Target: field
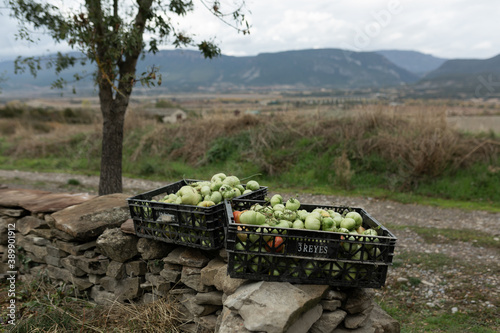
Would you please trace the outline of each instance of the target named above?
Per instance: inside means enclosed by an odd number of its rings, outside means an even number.
[[[244,177],[258,174],[259,182],[286,196],[298,194],[308,202],[338,203],[363,207],[396,234],[398,241],[396,255],[385,287],[377,291],[377,301],[402,324],[402,332],[496,332],[500,329],[499,312],[500,245],[498,227],[500,208],[500,162],[498,155],[500,148],[500,105],[474,101],[428,101],[408,100],[401,103],[380,102],[367,99],[301,95],[256,94],[252,95],[198,96],[167,96],[136,98],[127,115],[124,160],[125,177],[143,180],[142,186],[126,187],[126,191],[137,192],[157,184],[185,178],[200,178],[219,171]],[[31,109],[20,103],[12,103],[0,112],[0,165],[12,175],[0,179],[0,183],[16,186],[75,192],[87,191],[95,193],[99,164],[101,126],[95,100],[71,100],[66,102],[30,101]],[[72,308],[68,296],[45,285],[27,284],[25,303],[37,305],[37,311],[46,311],[48,319],[60,316],[85,331],[133,330],[130,325],[143,325],[139,321],[119,322],[121,308],[88,310],[88,326],[73,317],[80,309],[76,302]],[[160,123],[154,116],[141,112],[148,107],[177,107],[187,112],[188,121],[175,124]],[[111,321],[101,322],[101,311],[109,311]],[[62,327],[51,331],[49,322],[41,332],[66,332]],[[63,175],[56,181],[49,180],[51,171]],[[16,177],[14,170],[25,171],[27,176]],[[150,309],[132,308],[134,314]]]

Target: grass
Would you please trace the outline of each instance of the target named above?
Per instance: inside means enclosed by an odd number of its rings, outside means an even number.
[[[475,280],[493,273],[480,263],[472,262],[467,262],[438,253],[418,253],[403,251],[395,256],[393,265],[386,286],[382,288],[376,299],[383,309],[400,323],[402,332],[414,333],[421,332],[497,332],[500,327],[500,320],[497,311],[500,304],[495,296],[495,287],[486,285],[480,288],[475,284]],[[436,288],[443,287],[448,298],[442,298],[438,301],[428,298],[426,286],[423,282],[428,276],[439,278],[440,283]],[[407,276],[407,283],[398,282],[393,276]],[[491,308],[484,306],[487,301],[495,306]],[[426,304],[430,302],[434,303],[433,307]],[[468,299],[476,302],[463,302]],[[456,312],[451,311],[456,306]],[[458,276],[455,270],[459,271]]]
[[[63,284],[51,284],[44,275],[21,282],[16,281],[16,313],[19,317],[16,321],[16,325],[12,327],[4,326],[2,332],[19,333],[48,332],[54,333],[63,332],[93,332],[97,333],[114,332],[159,332],[178,333],[182,323],[179,319],[180,315],[174,299],[161,299],[149,304],[128,304],[115,302],[105,306],[91,303],[80,297],[70,288]],[[0,318],[6,323],[8,310],[4,306],[0,311]],[[0,295],[6,295],[7,286],[3,281],[0,285]]]
[[[494,234],[479,230],[450,229],[448,228],[435,228],[416,226],[400,226],[387,223],[385,224],[389,229],[394,230],[409,229],[415,232],[420,236],[428,243],[434,243],[441,244],[461,242],[471,243],[473,246],[490,248],[493,250],[500,250],[500,242]]]
[[[123,176],[156,180],[177,180],[181,178],[194,178],[203,179],[208,175],[220,172],[237,175],[241,178],[260,173],[258,181],[280,191],[303,192],[376,197],[406,203],[417,203],[447,207],[500,211],[500,193],[496,186],[500,181],[499,138],[494,133],[473,135],[461,133],[447,126],[443,119],[446,109],[406,107],[397,114],[380,106],[369,105],[338,117],[338,111],[327,110],[320,113],[292,112],[288,115],[259,116],[247,115],[236,117],[225,114],[196,118],[182,124],[160,125],[133,112],[128,113],[124,143]],[[15,118],[0,118],[0,131],[4,131],[0,140],[0,163],[4,169],[16,169],[28,171],[69,172],[98,175],[100,167],[100,123],[89,125],[85,116],[81,124],[75,123],[75,114],[69,112],[72,122],[59,125],[50,124],[48,131],[38,131],[39,115],[30,122],[26,111],[22,111],[22,122]]]

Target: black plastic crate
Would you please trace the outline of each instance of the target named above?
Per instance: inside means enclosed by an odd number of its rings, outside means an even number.
[[[264,205],[266,201],[256,200],[237,200],[227,205],[228,215],[231,219],[228,225],[226,240],[228,256],[228,274],[234,278],[242,278],[255,280],[282,281],[294,283],[325,284],[334,286],[353,287],[380,288],[385,284],[388,268],[392,263],[396,241],[396,237],[361,208],[328,206],[320,205],[302,204],[300,208],[310,212],[318,207],[333,210],[341,214],[354,210],[362,215],[364,227],[377,228],[378,236],[357,235],[334,232],[287,228],[269,227],[264,227],[253,225],[237,224],[232,217],[233,208],[237,210],[244,210],[257,203]],[[279,238],[283,239],[281,244],[274,244]]]
[[[177,192],[181,187],[200,180],[187,179],[179,181],[157,189],[137,195],[127,199],[136,234],[138,236],[186,246],[211,250],[219,249],[224,246],[225,230],[228,220],[227,211],[224,202],[210,207],[202,207],[191,205],[177,204],[154,201],[162,198],[168,194]],[[238,197],[239,198],[263,200],[267,194],[267,187],[261,187],[260,189]]]

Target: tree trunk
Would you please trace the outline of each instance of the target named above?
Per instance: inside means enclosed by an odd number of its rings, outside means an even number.
[[[124,128],[124,123],[126,107],[120,106],[115,103],[111,103],[108,110],[102,110],[103,116],[101,166],[99,188],[99,195],[103,195],[122,192],[122,159]]]

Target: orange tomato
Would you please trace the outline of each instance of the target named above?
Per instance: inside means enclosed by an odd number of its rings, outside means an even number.
[[[265,245],[265,247],[268,252],[282,252],[284,249],[284,241],[282,237],[278,236],[277,236],[269,240]]]
[[[245,211],[234,211],[233,214],[233,218],[234,216],[235,223],[240,223],[240,215]]]

